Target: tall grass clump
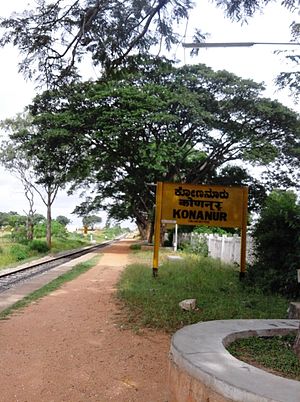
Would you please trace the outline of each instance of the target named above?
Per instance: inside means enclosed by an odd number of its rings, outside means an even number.
[[[21,261],[26,259],[30,257],[30,252],[29,248],[26,245],[18,244],[19,243],[12,245],[10,249],[10,253],[14,261]]]
[[[37,239],[31,241],[29,245],[30,250],[36,251],[39,253],[46,253],[50,250],[48,245],[46,241],[41,240]]]
[[[127,310],[127,322],[137,325],[165,329],[169,331],[173,331],[185,325],[208,320],[249,318],[285,318],[288,301],[284,297],[266,295],[260,290],[254,287],[248,287],[239,281],[238,274],[234,267],[209,258],[199,257],[189,255],[181,262],[166,262],[160,267],[158,277],[153,279],[150,265],[140,264],[133,264],[127,267],[122,275],[118,285],[118,296],[124,303]],[[193,311],[182,311],[178,305],[181,300],[195,298],[197,302],[197,309]]]

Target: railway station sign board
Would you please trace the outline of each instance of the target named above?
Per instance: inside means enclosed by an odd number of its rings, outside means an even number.
[[[153,275],[156,276],[158,267],[158,254],[160,239],[160,230],[161,224],[170,225],[170,224],[187,225],[198,225],[240,228],[242,229],[241,242],[241,273],[245,273],[246,247],[246,235],[248,192],[248,188],[239,186],[222,186],[196,185],[181,183],[167,183],[157,182],[154,246],[153,269]]]

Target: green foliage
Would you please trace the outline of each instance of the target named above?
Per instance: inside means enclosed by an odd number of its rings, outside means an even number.
[[[27,220],[26,216],[22,216],[18,214],[10,214],[8,217],[8,225],[12,227],[13,228],[18,228],[18,227],[26,225]]]
[[[161,264],[157,278],[152,278],[152,273],[149,265],[139,263],[128,266],[122,275],[118,287],[118,295],[123,301],[127,307],[126,318],[129,324],[134,325],[165,329],[172,332],[183,326],[201,321],[222,319],[263,318],[285,318],[288,302],[284,297],[266,295],[259,289],[246,286],[239,281],[238,274],[232,267],[211,259],[189,255],[181,262],[168,262]],[[180,301],[192,298],[197,298],[197,309],[193,311],[181,311],[178,305]],[[136,257],[140,258],[143,254],[138,253]]]
[[[290,152],[299,144],[299,120],[298,115],[278,102],[262,97],[263,86],[252,81],[243,79],[225,71],[215,71],[201,64],[197,65],[177,67],[166,59],[149,57],[142,54],[128,59],[126,66],[116,70],[114,74],[94,82],[84,82],[46,91],[35,98],[30,110],[34,118],[32,134],[22,137],[32,155],[39,149],[39,163],[48,162],[50,153],[53,157],[53,164],[59,160],[66,178],[75,182],[75,186],[84,183],[94,187],[94,195],[74,211],[82,216],[100,209],[106,210],[109,216],[118,221],[130,218],[135,220],[141,233],[145,235],[152,217],[155,200],[154,188],[145,184],[160,181],[202,183],[248,184],[252,185],[250,209],[258,209],[266,191],[262,183],[255,180],[242,169],[232,168],[222,169],[227,163],[242,160],[254,165],[268,165],[277,162],[276,168],[272,169],[278,177],[267,181],[266,187],[273,188],[279,181],[289,180],[297,185],[299,170],[291,169],[292,178],[280,171],[279,166],[291,167],[299,159]]]
[[[29,243],[29,246],[30,250],[36,251],[40,253],[47,253],[49,250],[49,248],[46,241],[43,241],[41,240],[36,239]]]
[[[2,18],[0,23],[3,33],[0,42],[0,46],[11,44],[19,49],[19,53],[22,57],[19,63],[19,69],[27,78],[36,80],[46,87],[56,87],[64,83],[77,81],[80,76],[79,64],[84,60],[91,63],[104,71],[105,77],[118,71],[122,63],[128,63],[129,55],[143,53],[157,54],[157,48],[162,47],[169,50],[180,43],[182,37],[178,30],[184,21],[188,19],[196,3],[189,0],[178,1],[166,0],[155,0],[150,4],[146,1],[127,0],[112,0],[94,1],[75,0],[65,4],[61,2],[51,4],[45,1],[37,2],[31,10],[28,6],[22,13],[14,13],[8,18]],[[244,0],[219,0],[214,2],[216,6],[221,7],[229,18],[243,22],[265,7],[270,1]],[[299,81],[299,73],[297,69],[279,74],[277,82],[282,89],[288,87],[299,97],[300,86]],[[296,20],[290,25],[292,42],[299,42],[299,24]],[[298,2],[294,0],[280,2],[282,6],[293,12],[298,13]],[[288,62],[299,63],[299,53],[283,51]],[[198,43],[204,41],[207,35],[196,28],[193,37],[194,42]],[[198,49],[192,49],[192,54],[198,54]],[[51,20],[51,29],[48,28]]]
[[[43,239],[36,239],[31,242],[26,242],[26,244],[12,243],[10,235],[9,237],[5,238],[5,242],[3,242],[3,237],[1,237],[2,243],[0,254],[0,268],[4,268],[10,266],[15,265],[16,262],[22,261],[26,259],[31,259],[41,254],[48,253],[49,249],[45,240]],[[73,249],[77,249],[91,244],[89,241],[85,240],[82,237],[72,234],[66,238],[67,237],[54,237],[53,240],[51,250],[52,253],[56,253]]]
[[[33,217],[33,223],[34,225],[45,222],[46,220],[46,218],[41,214],[34,214]]]
[[[25,226],[23,225],[24,226],[19,226],[12,229],[11,232],[11,237],[13,241],[20,243],[27,243],[27,231]]]
[[[252,177],[247,170],[239,166],[235,165],[228,165],[220,169],[220,170],[215,177],[212,177],[212,183],[217,185],[226,186],[236,185],[237,186],[242,186],[240,185],[248,186],[249,192],[249,197],[248,206],[249,212],[255,211],[259,211],[266,198],[266,190],[270,187],[270,183],[263,183],[259,180]],[[226,228],[226,231],[230,230],[230,228]]]
[[[108,227],[104,228],[103,233],[105,239],[113,239],[118,236],[122,234],[123,233],[127,232],[127,229],[123,229],[118,225],[114,225],[116,226]]]
[[[132,244],[131,246],[130,244],[130,249],[133,250],[141,250],[141,244]]]
[[[84,226],[90,227],[93,231],[95,226],[98,222],[100,224],[102,222],[102,218],[100,216],[94,215],[87,215],[82,218],[83,227]]]
[[[39,238],[37,239],[42,238],[46,236],[46,223],[42,223],[37,225],[34,227],[34,237]]]
[[[193,233],[200,234],[216,234],[221,235],[229,233],[227,231],[223,229],[218,227],[206,226],[202,225],[204,226],[198,226],[193,229]]]
[[[24,56],[19,65],[19,69],[30,79],[34,78],[48,87],[54,87],[78,79],[80,62],[85,60],[84,56],[88,55],[87,61],[107,71],[116,71],[121,62],[131,53],[138,53],[149,52],[151,48],[157,55],[157,47],[162,46],[170,50],[172,45],[180,43],[181,37],[176,31],[178,24],[186,19],[189,11],[194,5],[191,0],[175,1],[168,0],[140,1],[107,0],[99,1],[74,0],[68,3],[41,1],[33,4],[32,9],[26,7],[23,13],[15,13],[10,17],[1,19],[0,28],[4,32],[1,38],[0,47],[10,43],[19,48],[20,55]]]
[[[11,212],[13,211],[9,212],[0,212],[0,225],[1,227],[8,226],[8,225],[13,226],[14,223],[13,220],[16,215],[19,215],[15,212]]]
[[[19,261],[27,259],[30,255],[28,247],[24,245],[20,244],[16,244],[10,247],[10,253],[15,260],[15,261]]]
[[[66,217],[61,215],[56,217],[56,221],[60,223],[62,226],[66,226],[70,223],[70,219],[69,219]]]
[[[51,252],[56,253],[63,251],[65,251],[82,247],[89,245],[90,245],[90,242],[84,239],[83,236],[71,234],[66,238],[58,237],[59,238],[54,237],[52,241]]]
[[[38,194],[47,208],[47,244],[51,247],[51,209],[59,189],[64,187],[68,179],[67,174],[70,163],[72,163],[67,147],[58,147],[59,142],[53,134],[51,127],[46,134],[50,134],[37,144],[32,139],[43,136],[32,123],[32,116],[27,111],[26,114],[18,115],[14,118],[5,120],[1,125],[8,134],[8,141],[1,144],[0,155],[0,160],[6,169],[13,171],[21,180],[24,188],[24,192],[30,206],[30,212],[33,216],[34,192]],[[40,129],[45,132],[41,127]]]
[[[289,297],[299,297],[300,291],[297,279],[297,269],[299,269],[300,253],[300,206],[297,202],[297,197],[293,192],[277,190],[271,193],[266,201],[265,207],[262,209],[260,218],[254,229],[253,234],[256,245],[256,262],[249,269],[248,278],[250,282],[260,287],[266,291],[274,292],[278,292]]]
[[[292,348],[295,340],[295,336],[291,335],[286,336],[266,337],[262,338],[258,337],[253,337],[244,339],[240,339],[231,344],[227,348],[229,352],[239,359],[248,363],[251,364],[255,362],[267,369],[270,369],[277,374],[285,376],[300,381],[300,362]]]
[[[42,1],[34,4],[33,8],[28,7],[21,13],[14,13],[8,18],[2,18],[0,25],[3,32],[0,43],[0,47],[11,43],[17,47],[22,58],[19,63],[19,69],[29,79],[35,78],[39,82],[48,87],[54,87],[66,82],[78,80],[79,76],[79,65],[81,61],[91,62],[105,72],[106,76],[116,71],[122,62],[128,62],[128,55],[148,52],[156,55],[158,46],[169,50],[174,46],[178,46],[182,38],[181,34],[178,30],[189,17],[196,3],[189,0],[178,1],[166,0],[156,0],[152,2],[131,0],[110,0],[94,1],[74,0],[67,3]],[[246,0],[219,0],[214,2],[217,6],[222,8],[227,16],[242,22],[264,8],[268,1]],[[287,85],[299,92],[299,72],[296,70],[290,73],[283,73],[279,80],[282,86]],[[291,26],[292,41],[297,42],[299,38],[299,23],[295,20]],[[286,8],[297,13],[299,3],[295,0],[288,0],[281,3]],[[207,35],[198,28],[194,33],[193,40],[197,43],[204,41]],[[286,58],[297,63],[300,55],[290,52]],[[192,54],[197,54],[197,50],[193,49]],[[48,28],[51,20],[51,29]]]
[[[209,252],[208,247],[208,242],[206,237],[204,236],[200,236],[196,238],[194,237],[191,243],[184,242],[180,244],[180,249],[187,253],[190,253],[198,255],[205,257],[207,257]]]
[[[51,224],[52,234],[53,236],[58,237],[63,237],[61,238],[67,237],[68,233],[64,225],[55,220],[52,220]],[[37,238],[42,238],[46,237],[46,229],[47,225],[45,221],[44,223],[37,224],[34,228],[34,236]]]

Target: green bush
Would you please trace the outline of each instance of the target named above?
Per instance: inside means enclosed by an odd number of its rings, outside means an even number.
[[[141,250],[141,244],[132,244],[131,246],[130,244],[130,249],[133,250]]]
[[[19,261],[23,260],[29,257],[29,251],[27,246],[19,244],[16,244],[10,247],[10,253],[14,259],[14,260]]]
[[[201,236],[198,240],[192,247],[192,248],[195,253],[205,257],[207,257],[209,252],[208,248],[208,244],[207,239],[203,236]]]
[[[66,229],[63,225],[58,222],[54,220],[51,223],[51,228],[52,236],[59,237],[67,237],[68,234]],[[45,222],[35,225],[34,230],[34,237],[38,238],[42,238],[46,237],[46,222]]]
[[[207,240],[205,236],[199,236],[198,240],[194,238],[192,243],[186,242],[182,242],[180,245],[180,249],[183,251],[188,253],[200,255],[204,257],[208,257],[208,251],[209,253]]]
[[[111,227],[105,227],[103,231],[103,236],[104,234],[105,239],[112,239],[120,235],[125,231],[127,231],[123,229],[118,225]]]
[[[25,226],[18,226],[20,227],[15,227],[11,232],[11,236],[12,240],[16,242],[25,244],[27,240],[27,231]]]
[[[297,269],[299,268],[300,254],[300,207],[297,203],[297,197],[293,192],[277,190],[271,193],[267,199],[265,206],[262,210],[260,218],[254,229],[253,234],[256,246],[256,262],[248,269],[248,279],[252,284],[260,286],[263,290],[282,294],[289,297],[298,297],[300,294],[299,285],[297,281]]]
[[[49,251],[49,248],[46,241],[40,240],[33,240],[30,244],[29,246],[30,250],[36,251],[40,253],[45,253]]]
[[[228,230],[223,229],[218,227],[206,226],[202,226],[198,226],[195,228],[194,227],[193,233],[202,234],[217,234],[221,236],[228,233]]]

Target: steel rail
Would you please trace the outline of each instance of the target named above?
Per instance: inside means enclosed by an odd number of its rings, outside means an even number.
[[[43,261],[37,261],[30,265],[23,266],[12,268],[11,270],[1,273],[1,270],[0,273],[0,278],[3,278],[19,272],[21,272],[47,264],[64,259],[72,257],[74,257],[77,255],[83,255],[88,253],[94,250],[100,249],[117,241],[118,240],[114,240],[102,243],[93,246],[89,246],[81,249],[76,249],[78,250],[68,252],[64,254],[58,255]]]
[[[86,247],[61,254],[43,261],[38,260],[32,264],[24,266],[20,266],[4,272],[0,274],[0,293],[4,292],[21,282],[27,281],[52,269],[78,257],[103,248],[116,242],[125,237],[121,236],[115,239],[91,246]]]

